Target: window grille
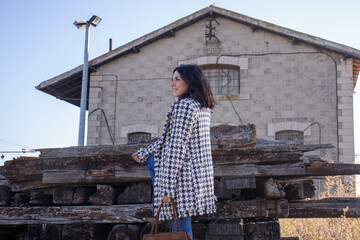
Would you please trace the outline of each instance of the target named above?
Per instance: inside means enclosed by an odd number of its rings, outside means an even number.
[[[299,131],[289,130],[285,130],[287,131],[280,131],[275,133],[275,139],[286,143],[288,144],[292,144],[303,145],[304,143],[304,136],[303,132]]]
[[[134,133],[130,133],[128,136],[128,143],[140,143],[147,142],[151,140],[151,134],[149,133],[141,132],[138,132]]]
[[[210,83],[212,90],[214,95],[223,95],[240,94],[240,70],[239,66],[220,64],[211,64],[207,65],[202,65],[201,67],[206,77]]]

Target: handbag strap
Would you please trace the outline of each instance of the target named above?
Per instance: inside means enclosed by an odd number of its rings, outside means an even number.
[[[179,230],[182,231],[181,225],[176,213],[175,203],[174,202],[172,198],[170,201],[170,203],[172,206],[173,215],[174,225],[174,229],[176,233],[177,231],[177,226],[176,226],[178,223]],[[162,201],[162,202],[158,209],[151,231],[151,235],[153,235],[155,229],[155,233],[157,233],[158,228],[158,224],[160,212],[162,207],[164,203],[164,201]]]
[[[178,230],[181,232],[182,230],[179,219],[176,213],[175,202],[174,204],[173,199],[171,199],[171,203],[173,211],[173,215],[174,227],[175,232],[177,232],[177,225],[178,225],[178,229],[179,228]]]

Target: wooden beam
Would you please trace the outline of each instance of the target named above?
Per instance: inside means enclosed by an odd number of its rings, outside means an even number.
[[[217,126],[211,127],[210,131],[211,135],[211,140],[212,144],[216,144],[220,148],[232,148],[251,147],[255,147],[257,142],[256,133],[256,128],[254,124],[236,125],[229,125],[223,124]]]
[[[301,201],[289,202],[289,218],[341,218],[344,214],[348,218],[360,218],[360,198],[327,198],[329,199],[315,200]],[[343,211],[348,207],[346,213]]]
[[[217,151],[213,151],[213,159],[214,165],[222,165],[245,164],[268,164],[287,163],[291,163],[296,162],[303,161],[303,152],[279,152],[273,153],[247,154],[237,154],[238,151],[234,149],[235,150],[226,152]]]
[[[137,163],[131,158],[131,154],[124,154],[122,155],[106,155],[82,157],[41,158],[32,159],[22,158],[5,162],[4,174],[7,179],[19,181],[40,179],[45,171],[50,171],[53,169],[57,171],[61,170],[72,171],[83,171],[87,170],[87,178],[93,177],[95,179],[106,174],[113,175],[112,169],[118,166],[125,168],[145,166]],[[303,161],[302,152],[264,152],[262,147],[259,152],[256,152],[256,148],[252,150],[250,149],[213,150],[213,159],[214,165],[253,164],[271,164]],[[65,178],[69,177],[72,178],[71,174],[70,176],[62,176]]]
[[[0,225],[13,225],[36,224],[41,224],[45,223],[50,224],[88,223],[144,223],[143,217],[151,217],[152,208],[151,204],[132,204],[130,205],[95,206],[72,206],[50,207],[0,207]]]
[[[149,143],[146,144],[129,144],[125,145],[105,146],[85,146],[81,147],[77,146],[61,148],[36,149],[36,151],[40,151],[40,158],[63,158],[70,157],[93,156],[117,155],[131,154],[138,150],[139,148],[144,147],[148,147]]]
[[[306,172],[307,176],[328,176],[345,175],[349,175],[360,174],[360,164],[356,164],[336,163],[331,163],[320,161],[312,161],[306,168]]]
[[[145,144],[130,144],[126,145],[104,146],[88,146],[80,147],[76,146],[72,147],[60,148],[36,149],[36,151],[40,151],[40,158],[63,158],[74,157],[97,156],[102,156],[117,155],[117,156],[129,154],[130,155],[139,149],[139,148],[146,147],[151,143],[147,143]],[[214,149],[212,154],[231,151],[236,150],[237,154],[257,154],[275,152],[307,152],[316,150],[321,149],[334,148],[334,145],[330,144],[314,144],[310,145],[276,145],[253,147],[248,147],[233,149]]]
[[[127,168],[119,166],[115,166],[115,174],[113,175],[108,174],[104,175],[98,175],[98,179],[90,178],[88,176],[88,171],[82,170],[64,170],[58,169],[44,170],[43,177],[43,184],[58,184],[91,183],[100,183],[123,182],[146,181],[151,179],[147,166],[131,167]],[[291,164],[261,165],[250,164],[238,165],[226,165],[214,166],[214,173],[215,177],[238,176],[281,176],[302,176],[306,175],[305,167],[303,163],[295,163]],[[106,172],[106,170],[97,170],[100,172]]]
[[[83,187],[59,187],[54,189],[53,190],[53,203],[56,205],[84,205],[88,203],[89,196],[91,195],[91,192],[89,188]]]
[[[281,239],[280,236],[280,225],[278,221],[259,221],[255,222],[248,222],[244,224],[244,234],[245,238],[243,239]]]
[[[315,192],[316,188],[315,188],[313,180],[309,179],[307,180],[303,180],[293,183],[289,183],[284,186],[284,190],[286,194],[286,199],[291,200],[300,199],[311,198],[315,196]]]
[[[47,207],[43,206],[39,207],[0,207],[0,225],[13,225],[36,224],[58,224],[81,223],[142,223],[152,216],[152,204],[123,204],[121,205],[99,206],[51,206]],[[212,215],[205,215],[194,217],[194,221],[199,220],[225,219],[228,218],[262,218],[269,217],[274,218],[276,214],[280,217],[287,217],[288,213],[288,204],[286,200],[277,203],[276,205],[274,200],[256,199],[255,200],[235,201],[227,203],[217,203],[217,212]]]
[[[85,170],[70,169],[68,170],[58,169],[47,169],[38,172],[37,179],[24,179],[25,174],[19,175],[19,179],[12,175],[14,181],[10,181],[9,186],[13,192],[28,190],[35,188],[42,188],[60,186],[64,184],[71,184],[88,183],[97,184],[142,181],[149,181],[150,177],[147,166],[141,165],[137,165],[137,167],[123,167],[119,165],[109,169]],[[360,165],[353,164],[333,163],[329,163],[320,161],[312,161],[307,164],[300,162],[282,164],[262,165],[250,164],[228,165],[214,165],[214,171],[215,177],[222,177],[233,176],[242,177],[246,176],[265,177],[278,177],[276,178],[291,177],[328,176],[360,174]],[[23,168],[23,172],[27,171]],[[68,167],[72,167],[70,164]]]
[[[114,204],[115,200],[115,197],[117,193],[116,188],[115,190],[112,186],[106,185],[97,185],[97,189],[96,193],[91,196],[90,195],[89,202],[93,203],[91,204],[100,205],[110,205]]]
[[[292,163],[287,164],[263,165],[248,164],[238,165],[230,165],[214,166],[214,173],[215,177],[232,176],[254,176],[258,177],[285,176],[296,176],[302,175],[302,176],[306,174],[305,165],[302,163]]]
[[[41,179],[43,174],[44,170],[49,170],[53,169],[60,170],[95,170],[104,169],[107,171],[114,168],[114,166],[121,166],[125,167],[136,166],[142,166],[131,159],[131,154],[126,154],[122,155],[113,155],[103,156],[105,155],[82,157],[73,157],[51,158],[43,158],[31,159],[21,158],[5,162],[5,166],[4,173],[5,177],[9,180],[15,180],[19,181],[24,180],[28,180]],[[89,171],[88,173],[94,177],[96,177],[96,171],[92,175]]]

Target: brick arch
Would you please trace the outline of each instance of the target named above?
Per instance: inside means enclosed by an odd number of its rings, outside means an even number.
[[[268,136],[272,136],[275,137],[275,133],[277,132],[289,130],[304,132],[304,136],[311,136],[311,128],[306,129],[307,127],[311,124],[306,122],[286,121],[288,122],[270,123],[268,125]],[[305,128],[306,130],[304,131]]]
[[[150,133],[152,138],[158,137],[158,127],[157,125],[141,124],[132,124],[134,125],[130,125],[121,127],[121,137],[126,137],[129,135],[127,134],[135,133],[139,132]]]

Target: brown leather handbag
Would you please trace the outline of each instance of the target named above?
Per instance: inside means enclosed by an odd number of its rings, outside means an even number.
[[[182,231],[179,219],[178,218],[176,213],[175,204],[173,200],[171,198],[171,203],[172,207],[175,232],[157,232],[159,216],[160,215],[160,211],[164,203],[163,201],[158,209],[155,220],[152,226],[151,233],[147,234],[143,236],[142,240],[192,240],[190,236],[187,232]],[[177,224],[179,228],[179,231],[177,231]]]

